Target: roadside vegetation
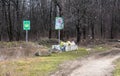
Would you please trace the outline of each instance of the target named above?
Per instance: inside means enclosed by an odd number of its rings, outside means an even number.
[[[37,42],[29,42],[27,43],[22,41],[16,42],[0,42],[0,51],[2,56],[0,56],[1,59],[0,64],[0,76],[46,76],[58,69],[59,65],[60,64],[66,61],[73,60],[78,58],[83,57],[93,52],[98,52],[107,50],[110,49],[105,47],[107,46],[102,45],[98,45],[90,47],[85,47],[81,46],[77,51],[64,52],[60,53],[53,53],[49,56],[44,57],[37,56],[37,57],[34,55],[37,49],[38,50],[40,51],[45,50],[49,50],[52,44],[56,44],[57,42],[57,41],[53,39],[54,40],[40,40]]]
[[[47,48],[47,47],[40,45],[36,44],[38,43],[29,42],[27,43],[23,41],[18,41],[20,42],[0,42],[0,60],[17,59],[15,58],[19,58],[30,57],[34,56],[34,53],[38,50],[40,49]]]
[[[11,76],[45,76],[52,72],[52,71],[56,70],[59,64],[63,62],[68,60],[72,60],[78,58],[78,57],[82,57],[88,54],[88,53],[85,48],[81,48],[77,51],[66,52],[54,54],[50,55],[52,56],[46,57],[37,57],[22,59],[16,60],[4,61],[0,62],[0,76],[8,75]]]
[[[114,76],[120,76],[120,59],[116,60],[115,64],[116,66],[115,67]],[[118,44],[114,46],[119,49],[120,49],[120,44],[118,43]]]
[[[120,59],[118,59],[115,63],[116,65],[114,73],[114,76],[120,76]]]

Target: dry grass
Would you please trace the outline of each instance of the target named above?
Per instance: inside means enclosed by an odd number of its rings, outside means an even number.
[[[0,60],[12,59],[24,57],[30,57],[34,56],[35,52],[40,49],[44,49],[42,48],[47,49],[49,49],[43,46],[38,45],[37,43],[29,42],[28,43],[21,41],[18,42],[0,42]]]
[[[67,60],[77,59],[75,58],[80,57],[81,57],[89,53],[85,50],[87,49],[82,49],[84,48],[80,49],[79,50],[76,54],[76,51],[68,52],[61,53],[57,54],[52,54],[52,56],[46,57],[37,57],[22,59],[16,60],[6,61],[0,62],[0,76],[45,76],[49,75],[49,73],[57,69],[58,65],[63,62]]]
[[[44,50],[44,48],[48,49],[48,48],[41,46],[35,43],[30,42],[28,43],[22,42],[22,41],[20,42],[0,42],[0,55],[1,55],[5,56],[6,54],[6,58],[12,58],[15,60],[11,60],[1,61],[0,64],[0,76],[46,76],[53,71],[56,70],[59,64],[65,61],[75,59],[79,57],[82,57],[88,54],[88,50],[87,52],[86,48],[81,48],[76,52],[77,51],[66,52],[55,54],[50,55],[52,56],[44,57],[34,57],[33,54],[34,54],[36,50],[40,49],[41,51],[42,47]],[[102,48],[98,46],[99,47],[93,48],[99,50],[104,50],[104,48]],[[45,46],[46,45],[48,44],[46,43],[51,43],[48,46],[52,43],[50,42],[46,42]],[[16,58],[18,57],[18,59],[14,59]],[[41,45],[41,42],[40,43]],[[25,58],[22,58],[23,57]]]
[[[58,44],[58,39],[51,39],[43,38],[45,39],[41,39],[36,42],[40,45],[43,45],[48,47],[52,47],[50,46],[52,45]]]

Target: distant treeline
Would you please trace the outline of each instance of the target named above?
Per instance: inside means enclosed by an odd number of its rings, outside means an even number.
[[[55,17],[58,16],[63,17],[65,22],[64,24],[65,26],[63,30],[61,30],[61,39],[77,38],[75,39],[77,40],[75,41],[80,42],[81,39],[119,39],[120,37],[120,0],[0,0],[0,40],[5,41],[15,41],[24,40],[25,35],[25,31],[23,31],[23,20],[30,20],[31,22],[31,29],[29,32],[29,38],[32,40],[36,40],[40,38],[46,37],[51,38],[57,38],[57,32],[55,29]]]

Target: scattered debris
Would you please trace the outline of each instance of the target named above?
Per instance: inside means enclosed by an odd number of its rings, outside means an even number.
[[[62,42],[58,45],[52,45],[52,50],[55,51],[69,51],[78,50],[78,47],[73,40],[72,42],[69,41],[65,42]]]

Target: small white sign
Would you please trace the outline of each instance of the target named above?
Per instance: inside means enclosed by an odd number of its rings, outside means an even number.
[[[62,30],[64,27],[64,22],[62,17],[56,17],[55,25],[55,29],[58,30]]]

